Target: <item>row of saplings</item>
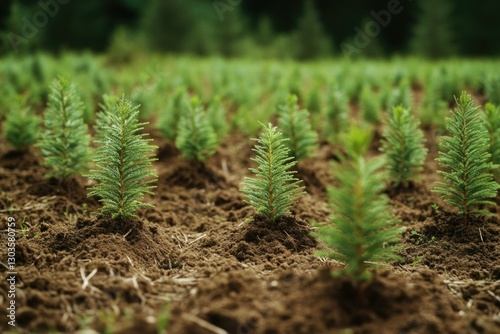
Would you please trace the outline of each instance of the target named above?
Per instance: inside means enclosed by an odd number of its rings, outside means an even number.
[[[389,114],[385,126],[382,148],[384,155],[370,159],[365,158],[371,138],[364,129],[353,127],[345,135],[346,151],[334,165],[333,169],[339,185],[329,189],[329,198],[333,213],[330,224],[318,228],[317,236],[330,248],[319,255],[340,260],[347,264],[343,272],[361,283],[371,276],[365,264],[398,258],[394,251],[401,232],[396,219],[392,216],[387,196],[382,193],[389,175],[393,187],[405,187],[417,176],[425,160],[424,138],[418,122],[407,108],[395,107]],[[87,195],[99,197],[103,205],[96,214],[118,220],[135,217],[139,207],[150,205],[142,201],[145,194],[151,194],[157,177],[152,167],[156,147],[141,132],[145,123],[139,123],[139,109],[124,98],[105,96],[95,123],[97,149],[93,155],[94,169],[87,173],[87,177],[96,181]],[[499,186],[494,177],[500,155],[500,109],[488,103],[484,112],[478,113],[469,95],[463,92],[446,123],[449,136],[442,136],[439,162],[444,182],[437,182],[434,191],[440,194],[446,203],[457,208],[465,224],[472,214],[487,215],[488,211],[480,208],[493,204]],[[299,160],[311,156],[317,145],[317,134],[311,127],[307,110],[300,110],[296,97],[291,95],[287,104],[279,108],[279,126],[282,132],[271,124],[265,125],[254,149],[257,167],[250,169],[256,176],[244,178],[242,189],[248,203],[267,218],[271,224],[285,215],[304,190],[291,168]],[[51,167],[48,176],[63,180],[71,175],[85,170],[90,156],[88,127],[83,121],[81,103],[73,87],[67,79],[59,78],[52,85],[47,109],[44,116],[44,131],[37,143],[46,166]],[[194,98],[190,103],[191,121],[187,119],[179,125],[179,132],[190,130],[181,143],[187,157],[202,160],[213,143],[207,139],[202,120],[203,114],[200,102]],[[35,119],[22,111],[17,117],[6,119],[4,133],[11,142],[25,145],[34,139]]]

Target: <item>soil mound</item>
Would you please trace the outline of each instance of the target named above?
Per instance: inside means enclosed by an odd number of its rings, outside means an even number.
[[[234,238],[229,252],[240,261],[248,260],[257,257],[271,258],[274,255],[299,252],[316,247],[317,242],[314,238],[310,236],[311,228],[307,223],[303,221],[290,216],[285,216],[274,222],[270,222],[267,218],[261,215],[257,215],[241,229]]]
[[[465,223],[462,217],[449,213],[439,213],[428,218],[418,227],[406,231],[403,237],[407,240],[405,249],[402,254],[407,259],[407,263],[422,263],[433,269],[461,279],[487,279],[500,280],[500,227],[494,217],[488,218],[481,217],[471,218]]]
[[[201,285],[193,294],[175,305],[172,310],[172,323],[170,329],[176,333],[207,333],[205,325],[209,322],[214,333],[217,328],[232,333],[346,333],[405,333],[464,333],[468,327],[474,332],[494,333],[500,325],[473,312],[463,312],[462,316],[457,315],[460,310],[467,310],[466,306],[450,294],[446,285],[440,281],[438,276],[429,271],[424,271],[414,274],[411,281],[406,277],[386,271],[380,272],[366,285],[361,300],[357,296],[357,290],[353,281],[347,278],[332,279],[329,268],[323,268],[310,277],[286,271],[277,276],[263,280],[254,272],[250,270],[225,274]]]

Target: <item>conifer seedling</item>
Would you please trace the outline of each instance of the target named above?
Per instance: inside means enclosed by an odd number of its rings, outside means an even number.
[[[29,107],[25,106],[25,101],[20,97],[17,103],[13,103],[13,107],[9,111],[6,116],[3,129],[5,137],[10,144],[18,151],[25,151],[32,145],[35,143],[38,137],[38,127],[41,122],[40,118],[32,113]]]
[[[299,110],[297,96],[293,94],[289,96],[288,104],[280,107],[279,112],[280,117],[278,123],[279,126],[285,137],[289,139],[286,144],[289,150],[289,155],[294,158],[297,162],[314,155],[314,152],[317,148],[318,135],[313,129],[309,121],[309,112],[305,109]]]
[[[441,195],[445,203],[458,209],[459,214],[463,216],[464,223],[466,223],[469,216],[473,214],[489,215],[489,211],[480,208],[485,205],[494,205],[493,201],[500,186],[493,178],[492,169],[497,167],[491,161],[491,156],[489,152],[489,139],[488,132],[474,106],[471,96],[463,91],[460,98],[456,100],[457,106],[451,113],[451,117],[446,119],[446,127],[451,136],[443,136],[441,140],[441,148],[437,160],[441,169],[437,172],[444,177],[444,182],[437,182],[433,191]]]
[[[368,85],[364,85],[361,92],[360,97],[360,106],[362,114],[363,120],[370,124],[376,124],[379,120],[379,116],[381,107],[380,100],[376,94],[372,92],[372,88]]]
[[[383,157],[378,157],[368,160],[364,157],[370,136],[364,131],[354,127],[349,133],[348,156],[342,158],[340,162],[334,163],[334,172],[340,186],[328,189],[329,201],[333,212],[330,225],[318,227],[317,237],[328,246],[328,250],[318,251],[318,255],[338,260],[346,263],[345,269],[338,272],[333,272],[333,276],[352,276],[358,283],[370,279],[371,274],[368,270],[367,262],[376,262],[400,259],[394,252],[401,230],[395,226],[397,220],[393,217],[387,196],[383,193],[386,176],[382,170],[385,162]]]
[[[391,109],[401,104],[403,107],[410,108],[412,107],[411,94],[411,88],[410,83],[406,78],[400,82],[398,86],[393,89],[390,95],[387,104],[388,109]]]
[[[189,103],[185,87],[180,87],[175,93],[172,99],[168,102],[165,110],[161,113],[159,118],[158,127],[161,132],[165,137],[171,141],[175,142],[178,133],[179,125],[180,120],[182,115],[186,113],[189,107]]]
[[[78,95],[74,86],[70,83],[68,79],[62,77],[57,79],[51,84],[49,97],[48,106],[44,116],[44,127],[45,129],[37,146],[41,149],[41,153],[44,158],[44,165],[52,170],[46,174],[49,177],[55,177],[61,181],[72,175],[82,172],[87,168],[88,160],[90,156],[90,150],[89,148],[90,138],[87,125],[83,122],[83,105]]]
[[[500,165],[500,108],[490,103],[486,103],[484,112],[483,116],[484,122],[489,135],[490,148],[489,152],[491,155],[491,159],[492,163],[496,165]]]
[[[335,87],[331,87],[329,90],[326,113],[326,123],[324,132],[328,140],[332,141],[336,141],[342,132],[346,131],[347,123],[348,125],[349,102],[347,96],[341,91]]]
[[[179,122],[178,132],[176,140],[176,145],[182,152],[185,157],[190,160],[196,160],[200,162],[204,162],[206,158],[214,154],[216,151],[218,143],[216,134],[212,126],[209,121],[209,119],[198,98],[194,97],[191,101],[190,106],[182,116]]]
[[[422,168],[427,151],[423,144],[424,140],[423,132],[419,128],[419,121],[411,114],[410,110],[401,106],[393,108],[385,125],[386,127],[383,133],[382,147],[381,151],[385,152],[388,162],[387,167],[391,181],[395,187],[402,186],[407,187],[410,181],[414,180]]]
[[[227,135],[229,129],[229,125],[226,119],[226,115],[227,111],[224,107],[221,100],[220,96],[215,96],[210,103],[207,110],[208,119],[216,135],[218,143]]]
[[[289,154],[289,150],[285,144],[288,139],[283,137],[282,133],[270,123],[263,129],[260,138],[254,139],[257,143],[253,150],[257,156],[251,159],[258,164],[258,168],[249,168],[255,174],[256,178],[246,177],[244,180],[242,191],[246,196],[246,202],[255,208],[258,214],[262,214],[271,221],[275,221],[281,217],[289,213],[289,210],[297,200],[300,195],[304,194],[303,187],[299,185],[301,181],[293,176],[294,172],[289,170],[296,163]]]
[[[152,194],[153,184],[157,178],[156,172],[152,168],[152,163],[155,159],[154,152],[157,147],[149,144],[152,139],[146,139],[147,134],[141,133],[146,123],[138,123],[139,109],[123,97],[118,101],[114,107],[103,111],[104,119],[96,127],[97,137],[95,142],[99,145],[94,158],[96,169],[92,170],[87,177],[98,182],[89,189],[88,197],[99,196],[103,205],[97,213],[102,216],[110,216],[115,219],[135,218],[139,207],[153,206],[141,201],[145,194]]]

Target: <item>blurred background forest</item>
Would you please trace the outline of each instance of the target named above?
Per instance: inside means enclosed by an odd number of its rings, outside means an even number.
[[[500,2],[496,0],[471,1],[431,0],[286,0],[105,0],[2,0],[0,4],[0,28],[1,34],[0,55],[31,52],[39,50],[57,53],[64,51],[79,51],[108,52],[119,60],[125,60],[137,53],[154,51],[179,54],[214,55],[227,57],[290,58],[304,60],[334,56],[362,56],[371,58],[398,55],[420,55],[432,58],[440,58],[456,56],[494,57],[500,54],[500,26],[496,20],[500,9]]]

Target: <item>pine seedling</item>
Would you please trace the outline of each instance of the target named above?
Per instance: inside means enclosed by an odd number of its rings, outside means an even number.
[[[105,94],[102,97],[103,102],[99,104],[99,106],[101,110],[102,111],[96,114],[95,124],[95,128],[102,128],[107,125],[107,123],[111,120],[108,116],[109,113],[113,112],[114,109],[116,105],[120,99],[118,96]]]
[[[166,110],[160,114],[158,125],[158,128],[163,135],[168,139],[173,142],[175,142],[178,133],[179,125],[180,120],[182,115],[186,113],[189,108],[189,104],[185,87],[181,87],[175,92],[174,96],[168,103]]]
[[[308,96],[307,103],[307,109],[311,111],[311,113],[321,113],[322,103],[320,92],[320,88],[319,85],[315,85],[310,91]]]
[[[89,189],[88,197],[99,196],[103,205],[97,213],[102,216],[110,216],[114,219],[121,219],[137,217],[136,211],[141,207],[153,207],[141,201],[145,194],[153,194],[151,190],[156,187],[152,185],[157,179],[156,173],[152,168],[152,163],[155,159],[154,152],[157,147],[149,144],[152,139],[144,139],[147,134],[141,133],[146,123],[139,123],[138,119],[139,113],[138,107],[133,105],[123,97],[116,104],[112,109],[105,109],[103,113],[105,118],[96,128],[97,138],[95,142],[99,145],[94,158],[96,169],[92,170],[87,177],[98,182]]]
[[[409,81],[406,79],[400,82],[398,86],[393,89],[391,93],[387,102],[387,108],[390,109],[399,105],[402,105],[403,107],[410,108],[412,107],[411,94],[411,89]]]
[[[349,106],[349,102],[346,95],[337,88],[332,87],[329,91],[328,99],[327,104],[326,117],[325,136],[331,141],[336,141],[341,133],[346,129],[348,121]]]
[[[437,182],[433,191],[439,194],[447,204],[457,208],[465,223],[471,214],[489,215],[488,210],[477,208],[486,205],[494,205],[493,200],[496,196],[499,184],[493,180],[492,169],[497,167],[490,160],[488,132],[474,106],[471,96],[463,92],[458,100],[456,100],[457,106],[451,113],[452,117],[446,119],[446,127],[452,136],[442,136],[441,147],[437,160],[443,169],[437,172],[444,177],[444,182]]]
[[[289,210],[298,199],[299,196],[304,194],[303,187],[298,185],[301,181],[293,176],[294,171],[288,170],[297,163],[289,156],[289,150],[285,144],[288,139],[284,137],[270,122],[267,127],[265,126],[259,138],[254,140],[258,143],[253,149],[257,157],[250,159],[258,163],[258,168],[250,168],[257,178],[245,177],[242,189],[247,198],[245,202],[254,207],[259,214],[263,214],[271,221],[275,221],[284,215],[289,214]]]
[[[210,122],[206,112],[204,111],[198,98],[194,97],[191,101],[190,106],[182,116],[179,122],[178,132],[176,140],[176,146],[182,151],[184,156],[190,160],[196,160],[200,162],[204,162],[206,158],[216,153],[218,143],[216,134]]]
[[[47,177],[55,177],[62,181],[70,176],[84,171],[87,167],[90,151],[89,147],[90,139],[87,126],[83,120],[83,105],[78,95],[74,86],[65,78],[58,78],[51,85],[48,100],[48,107],[44,116],[44,127],[45,129],[37,146],[41,149],[41,153],[44,158],[44,165],[52,170],[47,173]]]
[[[500,165],[500,108],[490,103],[486,103],[485,108],[483,115],[484,123],[488,132],[489,136],[490,148],[489,152],[491,155],[491,160],[494,165]]]
[[[297,96],[293,94],[289,96],[288,104],[280,107],[279,112],[280,117],[278,123],[279,126],[282,130],[285,137],[289,139],[285,144],[289,150],[289,155],[294,158],[297,162],[314,155],[314,151],[318,148],[318,134],[313,130],[309,121],[309,113],[307,109],[299,110]]]
[[[372,90],[369,85],[364,85],[360,97],[360,107],[362,115],[363,120],[368,123],[375,125],[379,120],[379,114],[381,107],[380,100]]]
[[[419,121],[411,114],[410,110],[401,106],[393,108],[385,125],[385,129],[383,133],[382,147],[381,150],[387,157],[388,162],[387,167],[391,181],[395,187],[400,186],[407,187],[410,181],[414,180],[422,169],[427,150],[424,146],[424,136],[422,131],[419,127]]]
[[[38,140],[38,127],[41,122],[40,118],[32,113],[29,107],[25,106],[24,100],[21,97],[18,102],[14,104],[14,105],[7,114],[3,127],[5,137],[10,144],[18,151],[25,151]]]
[[[207,115],[210,123],[216,135],[219,142],[227,135],[229,129],[229,125],[227,121],[226,122],[226,117],[227,111],[222,104],[220,96],[215,96],[212,100],[207,110]]]
[[[364,156],[369,136],[365,132],[355,128],[351,133],[350,137],[351,141],[348,148],[348,156],[342,158],[340,162],[334,163],[334,170],[339,183],[338,187],[328,189],[329,202],[333,212],[330,225],[319,227],[316,236],[330,248],[328,250],[318,251],[316,255],[341,261],[347,264],[345,269],[331,274],[335,276],[350,276],[360,283],[371,278],[367,263],[395,260],[400,258],[394,252],[402,230],[394,226],[398,222],[391,213],[388,197],[383,193],[386,176],[382,170],[385,162],[383,157],[377,157],[367,161]],[[359,283],[358,288],[360,293],[362,287]]]

